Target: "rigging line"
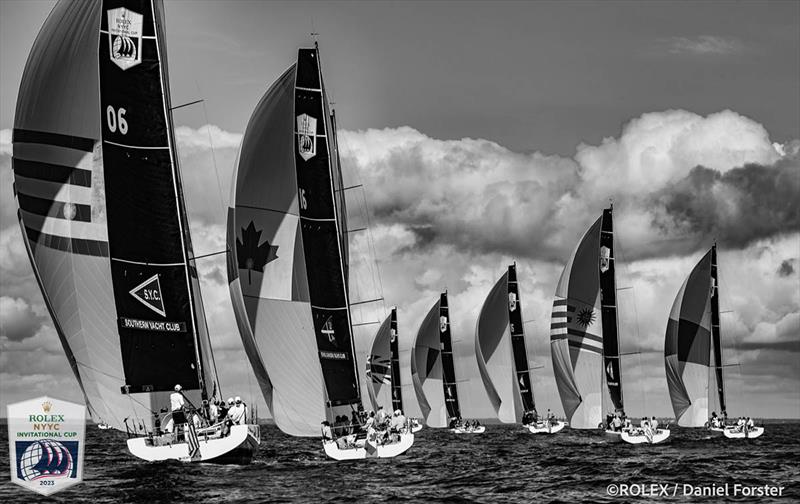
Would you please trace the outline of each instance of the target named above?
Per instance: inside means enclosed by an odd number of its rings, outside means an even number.
[[[194,101],[183,104],[176,106],[171,107],[170,110],[172,111],[185,107],[193,105],[199,103],[204,102],[204,99],[199,99]]]
[[[363,186],[363,184],[358,184],[354,185],[342,188],[338,190],[338,192],[342,192],[358,188],[362,188]],[[338,135],[337,138],[338,140]]]
[[[350,303],[350,306],[354,306],[358,305],[371,303],[379,301],[383,301],[385,299],[382,297],[378,298],[375,298],[375,299],[359,301]]]
[[[221,212],[219,215],[223,216],[226,214],[225,209],[225,202],[222,190],[216,159],[210,127],[211,125],[208,118],[207,108],[204,99],[202,105],[204,117],[206,124],[207,133],[209,141],[209,145],[212,157],[216,182],[217,182],[219,200],[221,207]],[[199,82],[195,79],[195,83],[198,90],[198,94],[202,94],[199,86]]]
[[[217,255],[225,253],[229,253],[229,252],[228,248],[224,250],[210,253],[199,255],[194,256],[187,259],[190,260],[190,261],[200,259]]]

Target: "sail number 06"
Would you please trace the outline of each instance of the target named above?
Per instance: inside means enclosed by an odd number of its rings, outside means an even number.
[[[121,108],[117,111],[113,106],[109,105],[106,110],[107,114],[107,123],[109,130],[113,133],[119,129],[119,132],[123,135],[127,134],[128,128],[127,122],[124,117],[126,112],[126,108]]]

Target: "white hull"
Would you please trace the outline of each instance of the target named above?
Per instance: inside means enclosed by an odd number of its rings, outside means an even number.
[[[622,431],[604,430],[603,434],[605,439],[609,442],[616,443],[622,443]]]
[[[456,428],[450,429],[450,432],[460,434],[480,434],[485,432],[486,427],[482,425],[475,428]]]
[[[347,460],[354,460],[370,458],[392,458],[405,452],[414,444],[414,433],[400,433],[400,442],[383,445],[378,445],[374,453],[368,453],[364,445],[365,440],[359,440],[353,448],[340,448],[336,442],[331,440],[324,440],[323,445],[326,455],[331,458],[338,461]]]
[[[149,438],[144,437],[132,438],[127,441],[129,452],[139,458],[151,462],[155,461],[174,460],[185,462],[212,462],[246,464],[250,462],[260,443],[260,431],[258,425],[235,425],[230,428],[230,435],[220,438],[214,438],[206,439],[201,430],[198,434],[199,452],[194,458],[191,457],[188,443],[184,442],[155,446],[148,443]]]
[[[421,424],[416,424],[411,426],[411,431],[412,433],[416,433],[422,430],[423,429],[423,425]]]
[[[752,439],[760,437],[764,432],[764,427],[754,427],[746,432],[741,430],[737,427],[726,427],[724,431],[724,437],[732,439]]]
[[[724,429],[722,428],[721,428],[712,427],[708,428],[709,432],[712,436],[723,436],[724,434]]]
[[[623,431],[621,435],[622,440],[631,444],[658,444],[663,442],[670,437],[670,429],[658,429],[655,433],[648,435],[644,433],[637,433],[635,434],[630,431]]]
[[[531,434],[555,434],[563,430],[566,426],[566,422],[561,421],[557,421],[546,426],[546,425],[540,422],[536,424],[531,424],[525,426]]]
[[[111,429],[111,426],[107,424],[103,423],[98,423],[100,424],[97,424],[98,429],[105,430]]]

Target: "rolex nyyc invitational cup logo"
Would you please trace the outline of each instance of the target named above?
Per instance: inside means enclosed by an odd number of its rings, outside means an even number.
[[[85,431],[85,406],[47,397],[34,399],[8,405],[9,454],[12,482],[41,494],[48,495],[73,485],[82,481]]]

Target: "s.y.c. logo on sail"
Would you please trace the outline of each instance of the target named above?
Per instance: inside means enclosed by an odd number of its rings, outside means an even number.
[[[316,138],[317,120],[306,114],[300,114],[297,118],[298,151],[303,160],[307,161],[316,155]]]
[[[152,276],[129,291],[130,294],[141,303],[150,309],[163,317],[166,317],[162,294],[158,274]]]
[[[143,16],[125,8],[121,7],[107,10],[109,50],[111,60],[123,70],[133,67],[141,62],[142,34]]]

